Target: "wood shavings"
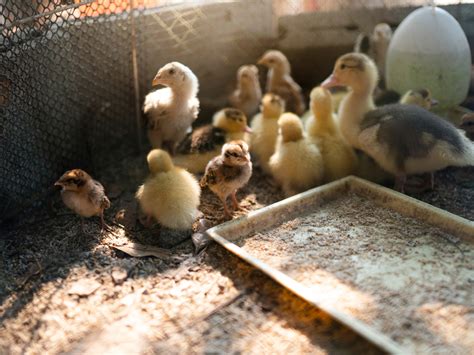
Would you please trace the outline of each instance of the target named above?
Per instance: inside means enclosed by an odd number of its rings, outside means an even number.
[[[168,258],[173,254],[168,250],[153,246],[136,243],[130,243],[123,245],[112,245],[113,248],[121,251],[133,257],[140,257],[153,256],[159,258]]]
[[[83,279],[78,281],[73,284],[72,285],[68,291],[68,294],[82,296],[80,297],[88,296],[94,293],[97,289],[101,287],[101,283],[97,282],[96,280],[90,279]]]
[[[419,353],[435,347],[439,351],[450,352],[462,349],[467,352],[474,347],[474,339],[468,335],[474,331],[474,306],[472,278],[473,272],[474,245],[460,241],[457,237],[437,228],[376,205],[371,201],[350,193],[328,203],[307,215],[292,219],[275,228],[241,239],[237,243],[252,255],[285,273],[314,290],[319,302],[343,311],[367,323],[400,343],[412,352]],[[433,302],[437,302],[438,308],[426,308]]]

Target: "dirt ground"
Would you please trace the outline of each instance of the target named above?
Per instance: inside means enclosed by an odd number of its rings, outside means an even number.
[[[114,206],[106,212],[109,225],[116,218],[112,231],[100,235],[97,220],[86,221],[86,234],[82,233],[80,220],[65,209],[57,196],[51,205],[19,228],[3,230],[0,240],[1,269],[0,274],[0,354],[79,353],[147,354],[156,353],[317,353],[380,353],[371,344],[281,287],[256,270],[216,245],[212,245],[200,254],[194,256],[194,247],[189,239],[171,249],[168,256],[139,258],[131,257],[111,246],[135,242],[160,245],[155,230],[145,230],[136,221],[136,207],[133,196],[146,173],[144,159],[130,158],[119,164],[115,164],[97,178],[103,182]],[[438,174],[436,191],[414,196],[472,220],[474,200],[473,169],[451,169]],[[256,170],[248,186],[238,194],[244,209],[236,215],[279,201],[283,197],[273,182]],[[223,210],[216,198],[205,190],[201,209],[213,225],[223,222]]]

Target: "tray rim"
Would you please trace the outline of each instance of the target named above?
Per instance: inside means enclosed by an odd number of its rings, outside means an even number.
[[[229,251],[258,269],[278,283],[306,301],[327,313],[332,317],[357,333],[381,349],[389,353],[400,354],[408,352],[400,344],[394,341],[386,335],[354,317],[334,308],[320,303],[313,295],[315,290],[311,290],[284,273],[260,260],[221,235],[226,232],[250,220],[254,220],[284,206],[293,204],[300,200],[306,200],[321,194],[342,189],[350,190],[360,188],[367,189],[379,195],[385,195],[393,199],[410,204],[413,208],[428,211],[443,220],[448,220],[456,226],[462,227],[472,231],[474,237],[474,222],[401,193],[354,176],[349,176],[338,180],[312,189],[291,197],[287,198],[238,218],[216,226],[206,231],[209,237]]]

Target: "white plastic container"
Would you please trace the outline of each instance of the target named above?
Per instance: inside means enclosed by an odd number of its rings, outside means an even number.
[[[410,89],[427,88],[431,90],[433,97],[439,101],[441,110],[455,107],[465,100],[469,89],[471,66],[471,52],[466,36],[456,19],[443,9],[429,6],[418,9],[413,12],[404,19],[395,32],[389,47],[386,66],[387,87],[402,94]]]

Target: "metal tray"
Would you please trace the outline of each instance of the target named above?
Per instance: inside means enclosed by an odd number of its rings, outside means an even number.
[[[474,239],[474,222],[465,219],[407,196],[356,177],[351,176],[332,183],[313,189],[250,213],[246,216],[225,223],[206,231],[210,237],[225,248],[260,270],[282,285],[310,303],[321,309],[338,321],[349,327],[373,343],[381,349],[390,353],[406,353],[411,351],[392,339],[388,335],[365,322],[342,310],[323,302],[317,285],[306,286],[296,280],[285,272],[284,268],[273,267],[255,256],[251,251],[246,251],[233,242],[279,227],[284,223],[298,217],[307,215],[320,209],[327,204],[351,193],[374,202],[375,205],[439,228],[457,237],[461,243],[467,243],[471,245]],[[273,242],[265,241],[270,247]]]

